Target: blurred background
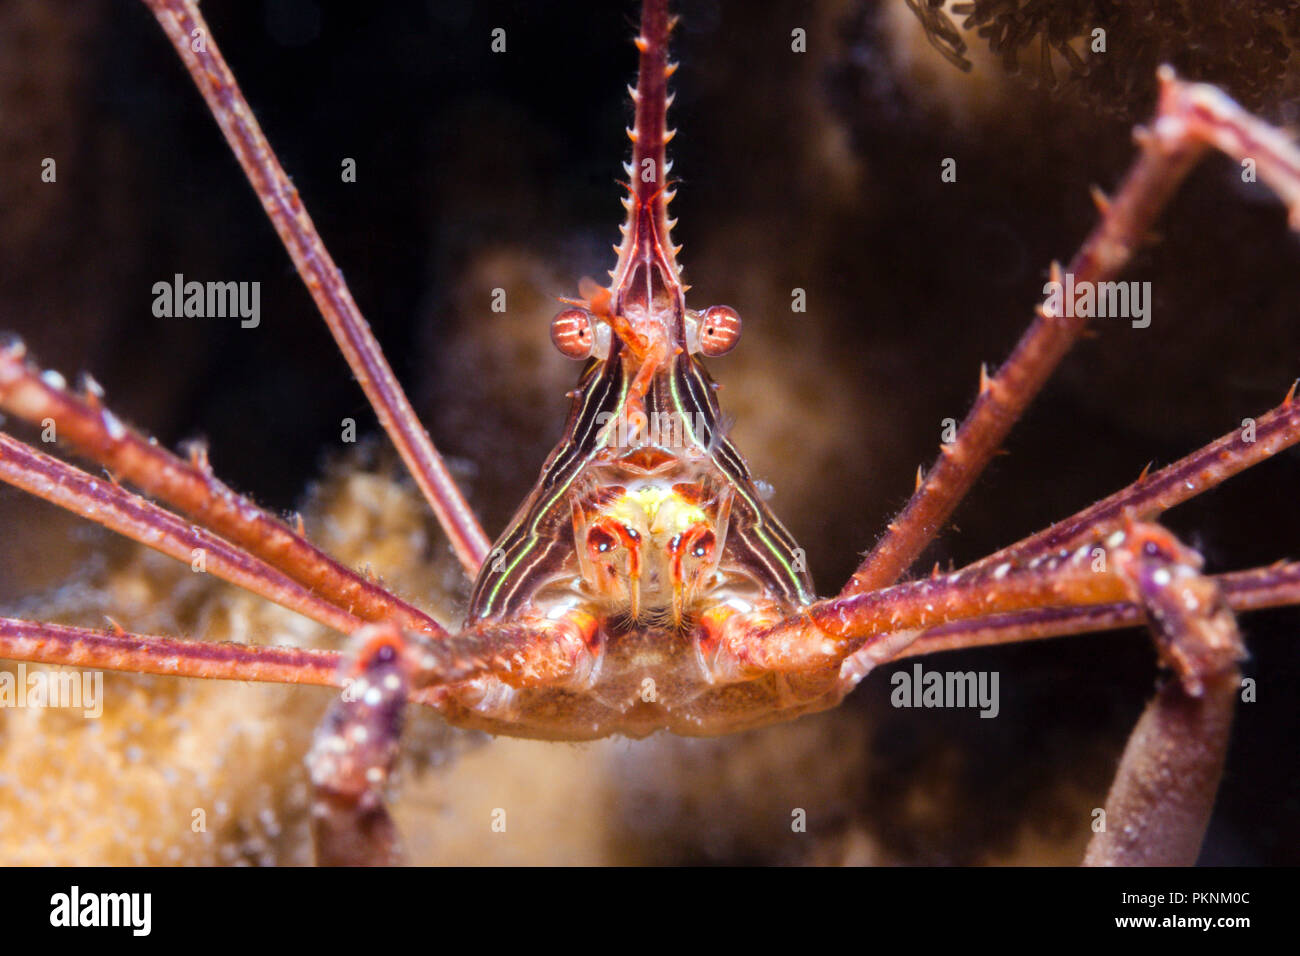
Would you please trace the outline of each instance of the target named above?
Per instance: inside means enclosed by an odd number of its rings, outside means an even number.
[[[1052,259],[1067,260],[1096,219],[1088,187],[1113,188],[1132,156],[1131,127],[1151,114],[1157,64],[1218,83],[1274,123],[1296,124],[1300,14],[1287,2],[975,3],[972,23],[905,0],[684,0],[674,46],[676,216],[691,305],[732,304],[746,320],[740,348],[711,365],[736,440],[809,558],[821,594],[837,590],[936,453],[942,419],[965,415],[982,362],[1001,362],[1028,321]],[[501,531],[558,436],[577,369],[551,348],[546,327],[556,299],[614,264],[637,5],[480,2],[362,5],[272,0],[204,7],[216,39],[441,451],[450,456],[490,536]],[[344,417],[375,433],[375,421],[189,79],[143,5],[13,0],[0,10],[0,327],[23,336],[37,360],[68,375],[91,370],[117,412],[170,445],[201,435],[222,478],[276,511],[304,510],[321,539],[453,622],[465,588],[380,441],[358,450],[339,441]],[[726,740],[564,745],[485,741],[419,720],[398,812],[418,862],[1066,863],[1079,858],[1123,743],[1157,677],[1149,639],[1136,630],[927,660],[927,667],[1000,672],[1001,715],[891,709],[887,668],[870,677],[838,711]],[[1218,156],[1193,173],[1126,277],[1153,283],[1152,326],[1097,320],[918,569],[970,561],[1072,512],[1275,406],[1300,371],[1300,248],[1273,196]],[[58,714],[0,713],[0,856],[7,862],[301,862],[307,859],[301,758],[326,692],[109,677],[119,708],[98,729]],[[11,489],[0,489],[0,603],[9,613],[246,639],[333,640],[184,574]],[[1295,864],[1300,813],[1298,612],[1287,609],[1243,620],[1260,699],[1243,707],[1202,863]],[[1300,553],[1300,455],[1293,449],[1166,518],[1218,572]],[[261,282],[261,323],[153,317],[153,283],[185,279]],[[484,808],[519,806],[519,827],[494,842]],[[192,835],[192,807],[224,806],[203,840]],[[1105,29],[1107,52],[1090,56],[1076,38]],[[790,833],[793,807],[808,810],[808,834]],[[57,159],[57,184],[39,180],[44,157]],[[957,160],[957,182],[940,182],[943,159]],[[506,289],[507,312],[491,312],[492,289]],[[791,312],[792,289],[806,290],[807,313]],[[491,52],[492,29],[506,30],[506,52]],[[806,31],[806,53],[792,51],[792,30]]]

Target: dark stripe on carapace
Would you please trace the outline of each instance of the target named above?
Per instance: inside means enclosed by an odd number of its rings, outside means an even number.
[[[558,570],[572,551],[570,495],[575,491],[574,485],[599,449],[607,414],[617,414],[625,399],[627,387],[617,347],[606,361],[593,361],[583,372],[561,441],[545,462],[537,485],[519,509],[504,534],[498,539],[481,569],[471,595],[469,614],[471,620],[496,617],[509,613]]]
[[[485,562],[471,597],[470,616],[474,620],[508,615],[563,568],[574,550],[571,497],[582,492],[582,475],[608,441],[608,417],[622,415],[627,395],[628,379],[620,356],[612,357],[585,370],[562,440],[543,467],[539,482]],[[719,429],[719,410],[707,372],[690,356],[678,355],[667,373],[655,380],[645,398],[645,413],[678,416],[692,453],[707,456],[735,495],[724,550],[724,564],[735,563],[762,582],[768,591],[793,603],[805,603],[813,598],[812,584],[793,539],[760,499],[743,458]],[[659,448],[662,453],[680,457],[685,449]]]
[[[701,411],[708,422],[708,435],[703,437],[715,464],[736,492],[724,550],[766,584],[770,590],[795,603],[807,603],[815,596],[803,553],[793,538],[758,495],[746,461],[718,426],[719,410],[712,381],[701,364],[689,356],[679,355],[674,365],[674,390],[682,393],[681,405]]]

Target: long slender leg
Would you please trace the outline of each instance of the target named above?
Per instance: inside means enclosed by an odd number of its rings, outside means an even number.
[[[420,631],[403,631],[391,623],[365,625],[352,637],[355,653],[189,640],[0,618],[0,658],[43,663],[175,676],[331,686],[345,689],[323,720],[308,760],[314,790],[313,833],[321,863],[359,865],[394,863],[402,860],[396,831],[382,800],[397,755],[405,705],[410,701],[439,709],[444,688],[488,674],[516,687],[577,685],[589,680],[595,659],[591,650],[597,622],[578,611],[559,619],[537,618],[507,623],[488,622],[451,637],[433,638]]]
[[[746,613],[704,619],[704,641],[715,654],[714,668],[720,677],[735,677],[771,671],[794,671],[839,665],[848,657],[858,677],[883,661],[905,656],[923,635],[930,635],[921,653],[987,643],[1003,643],[1084,629],[1084,624],[1116,627],[1134,623],[1129,608],[1137,599],[1127,578],[1116,570],[1116,557],[1148,540],[1156,526],[1135,522],[1123,533],[1096,547],[1085,546],[1065,555],[1049,554],[1026,565],[973,566],[942,577],[907,582],[874,592],[819,601],[778,622]],[[1300,564],[1281,564],[1237,574],[1225,578],[1224,594],[1244,608],[1300,603]]]
[[[1300,150],[1280,132],[1243,111],[1238,105],[1212,86],[1179,82],[1169,67],[1161,67],[1159,104],[1152,128],[1136,132],[1140,153],[1113,200],[1101,202],[1102,219],[1067,267],[1077,283],[1107,281],[1123,268],[1184,176],[1208,147],[1213,147],[1238,160],[1254,159],[1260,179],[1268,183],[1290,208],[1291,226],[1300,229]],[[992,378],[982,372],[978,396],[952,443],[947,445],[902,512],[893,520],[841,593],[848,596],[886,586],[900,577],[941,528],[996,451],[1016,421],[1083,330],[1086,318],[1058,314],[1045,303],[1009,358]],[[1060,269],[1054,265],[1052,280],[1060,280]]]
[[[881,662],[896,657],[925,631],[951,622],[984,618],[1047,607],[1087,607],[1129,600],[1126,583],[1111,570],[1096,571],[1092,551],[1085,547],[1063,557],[1053,554],[1029,566],[959,571],[940,577],[910,581],[876,591],[820,600],[777,622],[740,612],[718,619],[705,616],[705,646],[716,651],[715,667],[720,678],[755,676],[766,671],[798,671],[838,665],[851,656],[863,673]]]
[[[197,640],[131,633],[120,629],[102,630],[0,617],[0,659],[180,677],[345,687],[349,674],[347,657],[339,651]],[[403,663],[409,677],[411,701],[437,708],[440,688],[489,674],[517,687],[570,681],[579,683],[588,676],[594,659],[588,643],[594,631],[594,623],[577,616],[556,620],[540,619],[508,625],[486,624],[446,638],[432,638],[420,631],[400,631],[405,649]],[[373,633],[376,627],[396,632],[394,624],[361,625],[356,633]]]
[[[1200,697],[1189,696],[1178,681],[1168,681],[1147,706],[1132,733],[1105,803],[1106,831],[1095,834],[1084,856],[1084,865],[1165,866],[1190,866],[1196,862],[1221,778],[1240,679],[1235,669],[1206,679],[1206,692]]]
[[[1243,430],[1235,430],[1159,471],[1141,476],[1137,482],[1078,513],[960,570],[961,575],[1021,567],[1052,554],[1061,557],[1083,546],[1094,547],[1123,526],[1129,513],[1150,521],[1164,511],[1205,492],[1247,468],[1300,441],[1300,406],[1294,386],[1280,405],[1257,419],[1250,441]],[[901,657],[1133,626],[1142,621],[1138,606],[1123,602],[1111,605],[1033,608],[1002,615],[961,619],[926,629],[914,643],[895,654]],[[1267,567],[1217,576],[1234,611],[1242,611],[1300,603],[1300,563],[1280,563]],[[855,684],[875,663],[870,656],[845,679]]]
[[[1105,827],[1094,835],[1085,854],[1085,865],[1192,865],[1196,861],[1221,778],[1240,681],[1238,662],[1246,656],[1234,616],[1216,582],[1200,574],[1200,557],[1165,533],[1147,530],[1140,546],[1117,552],[1117,572],[1127,579],[1148,620],[1161,657],[1177,676],[1161,688],[1145,710],[1131,736],[1105,803]]]
[[[260,559],[246,553],[220,537],[185,522],[172,513],[107,481],[98,479],[58,459],[44,454],[0,431],[0,480],[91,520],[194,567],[198,571],[209,572],[240,587],[344,633],[352,633],[363,623],[359,618],[320,597]]]
[[[121,423],[91,390],[82,398],[63,388],[60,379],[44,376],[26,362],[22,344],[0,345],[0,410],[39,426],[45,419],[54,422],[56,435],[124,481],[186,514],[205,527],[287,575],[325,600],[367,621],[391,620],[402,626],[442,635],[446,633],[431,617],[333,559],[244,496],[237,494],[214,476],[205,456],[196,450],[188,463]]]
[[[1106,805],[1106,830],[1095,835],[1084,862],[1094,865],[1189,865],[1195,861],[1222,773],[1239,676],[1238,663],[1245,656],[1227,588],[1201,573],[1201,558],[1159,526],[1131,521],[1121,539],[1110,543],[1099,561],[1086,548],[1065,559],[1045,559],[1014,572],[1004,564],[991,580],[986,570],[956,574],[948,581],[919,582],[809,607],[805,615],[757,630],[740,615],[735,629],[721,626],[713,666],[719,675],[833,665],[849,656],[850,671],[870,666],[864,651],[876,650],[881,661],[917,644],[916,625],[930,615],[979,618],[979,605],[1013,607],[1040,615],[1048,604],[1089,610],[1105,592],[1120,592],[1127,601],[1103,603],[1103,614],[1124,615],[1129,607],[1152,628],[1160,658],[1176,675],[1149,704],[1128,743]],[[1300,601],[1300,564],[1252,571],[1242,581],[1278,597],[1286,589],[1292,601]],[[866,621],[868,632],[887,616],[897,630],[884,634],[857,631]]]
[[[439,520],[469,576],[474,578],[491,545],[409,402],[293,186],[267,142],[207,26],[192,0],[146,0],[198,87],[339,346],[378,417]]]
[[[1294,384],[1282,404],[1259,417],[1250,429],[1239,428],[1155,473],[1144,473],[1136,482],[1072,516],[982,559],[972,566],[990,566],[1006,562],[1023,563],[1050,552],[1077,548],[1080,544],[1101,539],[1123,525],[1126,512],[1133,512],[1146,520],[1154,520],[1161,513],[1209,490],[1244,470],[1267,459],[1300,441],[1300,401],[1296,401],[1296,388]]]
[[[136,634],[120,630],[108,631],[0,617],[0,659],[169,676],[329,686],[342,686],[339,671],[341,652],[282,646],[249,645]]]
[[[1195,861],[1221,771],[1239,680],[1234,663],[1217,674],[1202,674],[1205,691],[1200,697],[1189,694],[1182,681],[1169,681],[1147,706],[1132,734],[1106,803],[1106,832],[1095,835],[1084,861],[1089,864],[1189,864]],[[998,616],[957,621],[925,631],[893,658],[1136,626],[1152,617],[1143,601],[1127,601],[1088,607],[1035,609]],[[1273,565],[1212,577],[1211,583],[1233,613],[1300,603],[1300,562],[1280,562]],[[842,677],[846,692],[870,670],[871,662],[854,658],[846,662]],[[1187,633],[1185,605],[1175,601],[1171,610],[1166,602],[1165,618]]]
[[[587,647],[596,623],[580,613],[560,620],[537,619],[528,623],[484,624],[440,642],[425,640],[390,625],[370,625],[355,636],[356,658],[339,672],[348,674],[349,689],[335,702],[319,728],[308,762],[314,789],[313,831],[318,863],[325,865],[386,865],[402,861],[397,831],[385,806],[384,796],[398,752],[405,704],[413,688],[427,691],[487,673],[515,686],[554,685],[582,681],[589,675],[593,658]]]
[[[396,827],[382,799],[397,759],[409,687],[408,668],[403,666],[404,643],[398,629],[384,624],[366,628],[353,638],[358,645],[354,662],[348,667],[350,686],[333,704],[318,729],[307,762],[313,784],[312,829],[317,865],[395,865],[404,861]]]
[[[1250,432],[1235,430],[1154,474],[1143,474],[1137,482],[1067,519],[960,570],[961,575],[1023,567],[1052,554],[1061,560],[1080,547],[1093,548],[1123,526],[1130,515],[1152,521],[1163,511],[1207,491],[1245,469],[1300,441],[1300,406],[1293,387],[1280,406],[1260,417]],[[894,657],[913,656],[932,652],[1124,627],[1140,623],[1140,610],[1131,603],[1108,606],[1031,608],[993,617],[966,618],[927,629],[912,644],[895,652]],[[1235,610],[1300,602],[1300,593],[1284,565],[1254,571],[1233,593],[1232,575],[1224,577]],[[843,668],[843,680],[850,689],[878,663],[880,648],[869,647],[859,660],[850,659]]]
[[[1144,621],[1142,608],[1135,602],[1127,601],[1079,607],[1049,607],[955,621],[927,629],[890,659],[898,659],[954,650],[960,650],[1140,626]],[[1280,562],[1272,565],[1212,576],[1213,580],[1222,591],[1230,608],[1239,613],[1300,604],[1300,562]],[[865,670],[849,678],[850,687],[865,675]]]
[[[587,680],[595,660],[589,649],[596,622],[576,612],[572,617],[505,624],[487,623],[452,637],[434,638],[420,631],[403,631],[391,623],[365,625],[352,637],[356,653],[185,640],[0,618],[0,658],[163,675],[335,686],[345,690],[326,714],[307,759],[313,786],[313,835],[320,864],[385,865],[402,861],[398,835],[383,799],[398,752],[406,704],[412,702],[440,708],[440,692],[449,685],[489,674],[515,686],[556,685]]]

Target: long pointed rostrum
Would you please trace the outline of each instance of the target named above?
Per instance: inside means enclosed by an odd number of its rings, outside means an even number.
[[[472,579],[489,551],[489,541],[414,411],[293,186],[270,147],[217,46],[211,32],[192,0],[146,0],[186,67],[213,114],[348,363],[381,422],[447,534],[458,557]]]
[[[635,107],[634,125],[627,133],[633,144],[632,160],[625,168],[629,178],[629,194],[625,202],[628,210],[621,243],[616,248],[620,259],[611,273],[611,288],[616,296],[624,291],[639,265],[658,262],[666,275],[675,278],[679,273],[667,210],[673,195],[668,178],[671,167],[666,155],[666,146],[673,134],[667,127],[666,115],[672,99],[667,90],[667,82],[676,67],[668,62],[668,38],[674,23],[667,13],[667,0],[648,0],[643,5],[641,28],[635,42],[640,55],[637,86],[629,91]],[[645,281],[650,281],[651,269],[644,269]]]

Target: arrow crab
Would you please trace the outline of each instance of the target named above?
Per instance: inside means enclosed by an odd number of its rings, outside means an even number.
[[[670,19],[664,3],[648,2],[643,11],[623,236],[608,286],[583,281],[552,321],[552,340],[561,354],[584,362],[563,437],[505,532],[489,542],[408,402],[242,98],[197,10],[187,3],[151,3],[216,116],[356,375],[474,584],[464,619],[453,627],[318,551],[298,526],[281,522],[217,481],[202,454],[175,458],[121,423],[94,386],[76,394],[31,363],[17,342],[2,353],[0,401],[6,414],[39,427],[50,419],[61,441],[111,472],[105,481],[4,435],[3,480],[352,636],[352,651],[234,645],[7,618],[0,630],[0,655],[14,660],[206,678],[345,686],[310,752],[318,855],[325,862],[387,862],[398,858],[397,837],[382,800],[406,707],[428,705],[455,724],[502,734],[569,740],[654,733],[724,734],[832,707],[880,664],[927,653],[1146,624],[1172,674],[1135,729],[1087,857],[1094,862],[1193,861],[1213,799],[1240,682],[1236,612],[1300,601],[1300,568],[1286,563],[1218,576],[1204,572],[1200,556],[1155,521],[1163,512],[1286,448],[1300,436],[1300,412],[1290,393],[1277,408],[1052,527],[950,573],[899,582],[953,511],[1089,319],[1047,302],[1008,360],[981,374],[974,408],[946,437],[935,465],[919,473],[915,493],[840,593],[816,599],[805,552],[778,521],[725,426],[705,364],[738,344],[740,316],[730,307],[687,308],[667,209],[675,189],[666,153]],[[1140,138],[1138,158],[1074,260],[1048,278],[1097,284],[1114,280],[1187,170],[1211,147],[1246,162],[1295,209],[1299,165],[1293,144],[1217,92],[1164,74],[1158,116]],[[1154,772],[1178,783],[1153,797],[1141,782]]]

